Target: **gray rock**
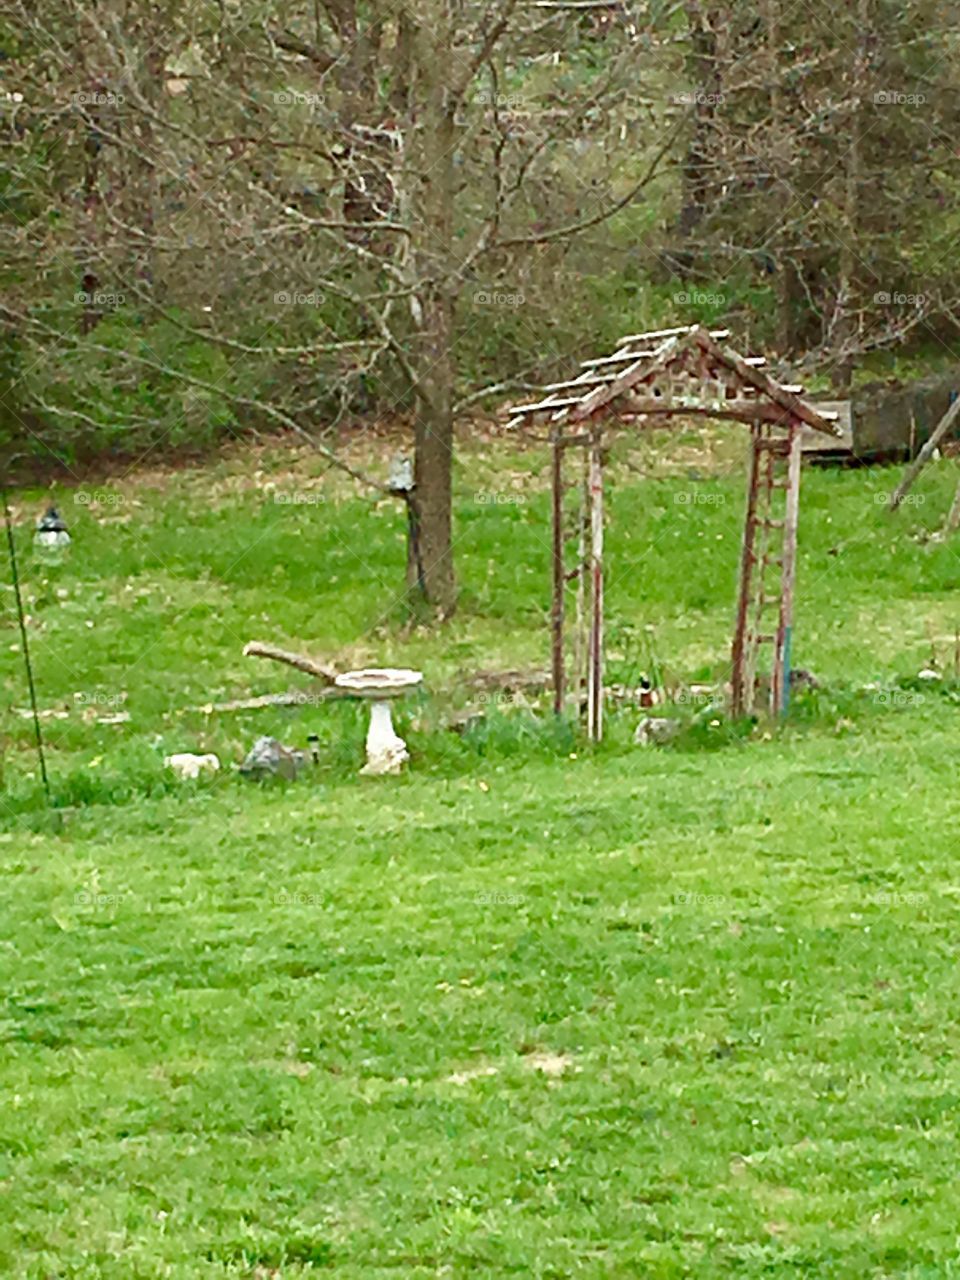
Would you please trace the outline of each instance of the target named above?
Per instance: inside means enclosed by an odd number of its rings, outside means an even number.
[[[638,724],[634,737],[634,743],[641,746],[662,745],[672,740],[678,734],[680,727],[680,722],[674,719],[659,717],[646,717]]]
[[[241,774],[258,780],[268,776],[277,776],[293,781],[306,762],[306,753],[286,747],[275,738],[263,736],[258,738],[240,767]]]

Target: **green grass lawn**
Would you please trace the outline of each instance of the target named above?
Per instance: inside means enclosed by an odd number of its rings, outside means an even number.
[[[300,1276],[932,1276],[960,1275],[960,1072],[955,1011],[960,798],[953,787],[959,710],[955,662],[960,543],[924,544],[950,505],[953,467],[931,468],[910,508],[891,520],[882,504],[895,472],[808,472],[804,478],[795,659],[823,682],[782,730],[640,751],[628,744],[637,713],[613,715],[609,742],[590,751],[568,727],[510,710],[463,739],[438,727],[471,671],[544,664],[548,552],[542,456],[468,450],[457,474],[461,612],[439,631],[409,625],[401,593],[403,517],[281,450],[196,471],[148,475],[59,494],[75,540],[64,566],[44,567],[27,550],[41,494],[16,494],[33,652],[45,722],[56,813],[43,810],[27,721],[9,711],[0,832],[4,892],[0,1275],[42,1280]],[[670,467],[652,444],[614,468],[609,547],[612,667],[627,671],[641,642],[680,679],[722,674],[729,638],[744,481],[735,448]],[[404,779],[361,779],[363,717],[348,703],[229,714],[182,710],[226,698],[308,685],[306,677],[240,656],[255,636],[336,660],[422,665],[429,691],[400,715],[414,758]],[[216,750],[229,765],[264,731],[299,745],[319,733],[323,763],[307,781],[261,788],[225,772],[213,782],[176,785],[161,770],[165,751]],[[0,662],[8,706],[27,706],[15,620],[8,606]],[[934,657],[949,679],[918,691],[909,678]],[[122,707],[129,723],[95,722]]]

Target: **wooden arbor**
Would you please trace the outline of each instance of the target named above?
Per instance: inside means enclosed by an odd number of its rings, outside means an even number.
[[[724,343],[729,331],[694,326],[627,335],[612,355],[583,362],[583,372],[574,380],[546,385],[543,399],[514,408],[510,427],[531,419],[547,420],[552,448],[552,677],[555,709],[562,712],[568,691],[565,634],[568,589],[575,592],[576,626],[574,635],[572,693],[586,705],[587,731],[594,741],[603,737],[603,493],[604,431],[611,426],[639,420],[676,420],[694,416],[742,422],[750,428],[752,442],[732,658],[731,701],[734,715],[752,713],[756,703],[758,659],[762,644],[772,644],[768,710],[777,715],[787,706],[801,459],[801,434],[807,429],[835,437],[841,434],[835,413],[820,412],[802,398],[803,388],[778,382],[763,371],[764,357],[741,356]],[[583,474],[574,491],[580,499],[571,526],[565,504],[564,459],[569,448],[582,449]],[[571,543],[577,558],[569,568]]]

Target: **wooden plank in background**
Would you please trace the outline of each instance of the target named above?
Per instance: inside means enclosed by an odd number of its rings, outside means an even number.
[[[849,399],[835,401],[810,401],[813,408],[819,412],[833,413],[837,415],[836,421],[841,430],[841,437],[830,438],[817,431],[805,426],[801,436],[801,452],[827,453],[834,452],[840,454],[853,452],[853,426],[852,403]]]

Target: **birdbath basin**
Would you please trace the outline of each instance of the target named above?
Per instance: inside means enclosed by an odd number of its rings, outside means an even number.
[[[366,740],[367,762],[360,772],[366,775],[377,775],[397,774],[410,757],[405,742],[396,732],[393,726],[390,701],[407,693],[421,684],[423,680],[422,672],[407,669],[369,668],[342,674],[336,677],[335,686],[348,696],[366,699],[370,702],[370,718]]]

